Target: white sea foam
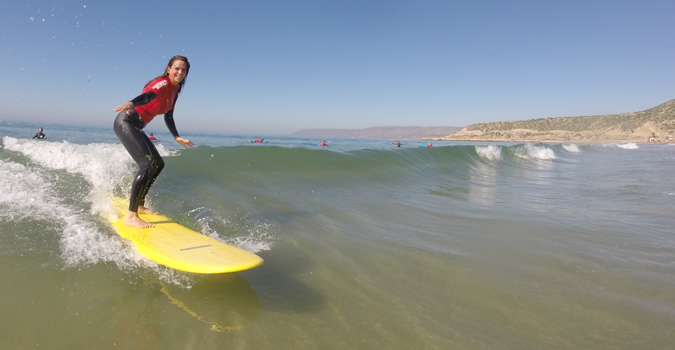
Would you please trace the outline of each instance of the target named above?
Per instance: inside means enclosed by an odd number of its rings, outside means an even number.
[[[527,159],[546,160],[552,160],[557,158],[553,150],[545,146],[540,146],[529,144],[524,145],[514,149],[514,154],[519,157]]]
[[[53,187],[36,169],[32,169],[24,165],[0,160],[0,190],[3,194],[0,198],[0,216],[10,219],[29,218],[37,218],[50,221],[54,227],[61,227],[62,233],[60,240],[62,257],[67,265],[72,265],[112,261],[122,265],[128,265],[130,261],[138,259],[133,252],[123,249],[124,243],[116,237],[100,232],[90,215],[86,215],[75,209],[64,204],[53,193]]]
[[[7,150],[15,151],[21,153],[40,165],[49,169],[62,170],[82,176],[91,186],[91,193],[85,198],[91,202],[94,213],[112,214],[108,200],[112,197],[115,186],[121,184],[121,180],[133,173],[134,162],[128,153],[121,144],[110,144],[96,143],[85,145],[73,144],[66,141],[58,142],[50,142],[29,140],[4,137],[3,142]],[[165,149],[162,145],[158,145],[158,150],[162,156],[169,156],[173,153]]]
[[[562,147],[567,151],[573,153],[579,153],[581,152],[579,148],[576,144],[563,144]]]
[[[51,213],[49,209],[49,202],[53,201],[49,194],[50,192],[50,186],[40,175],[21,164],[0,160],[0,194],[0,217],[18,218],[39,215],[47,215]]]
[[[485,159],[493,161],[494,160],[501,160],[502,156],[502,154],[501,147],[494,145],[490,145],[486,146],[476,146],[476,151],[479,156]]]
[[[67,266],[112,262],[125,269],[141,266],[157,268],[157,265],[143,258],[117,236],[98,230],[99,219],[113,212],[107,200],[112,196],[114,187],[120,183],[122,178],[129,175],[133,161],[121,145],[109,144],[99,144],[81,145],[64,142],[37,141],[4,137],[3,142],[5,149],[22,154],[41,167],[32,168],[21,164],[0,160],[0,210],[0,216],[13,218],[20,217],[38,217],[53,221],[54,225],[62,227],[60,241],[62,258]],[[82,176],[91,186],[90,195],[83,195],[83,200],[92,203],[92,213],[84,213],[79,209],[66,204],[54,194],[53,185],[49,180],[44,168],[64,171]],[[165,156],[169,152],[163,151]]]
[[[630,143],[622,143],[617,145],[617,147],[624,149],[638,149],[639,147],[636,143],[632,143],[628,142]]]
[[[188,214],[196,218],[200,227],[200,231],[210,237],[250,252],[255,253],[270,250],[274,239],[270,233],[272,230],[272,224],[257,222],[253,222],[250,220],[238,220],[237,224],[219,215],[214,215],[213,211],[203,207],[191,210]],[[236,237],[223,237],[218,232],[220,228],[227,228],[219,231],[233,231],[238,233]],[[246,231],[246,235],[240,234]]]

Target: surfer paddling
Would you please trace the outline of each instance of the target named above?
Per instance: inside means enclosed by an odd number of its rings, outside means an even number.
[[[138,214],[143,213],[156,214],[145,206],[145,198],[149,189],[163,168],[164,162],[153,143],[142,130],[157,115],[164,114],[164,120],[169,130],[177,142],[186,148],[194,146],[193,142],[180,136],[177,132],[173,116],[173,112],[176,101],[184,85],[190,66],[188,59],[183,56],[175,56],[170,59],[164,73],[146,84],[141,95],[113,109],[118,114],[114,122],[114,131],[124,146],[140,168],[132,183],[129,205],[129,211],[125,219],[125,225],[140,228],[154,227],[153,225],[141,219]]]

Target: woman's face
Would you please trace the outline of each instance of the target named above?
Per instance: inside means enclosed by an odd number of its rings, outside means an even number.
[[[167,69],[167,73],[173,85],[177,85],[185,79],[187,72],[187,68],[186,63],[182,60],[176,59]]]

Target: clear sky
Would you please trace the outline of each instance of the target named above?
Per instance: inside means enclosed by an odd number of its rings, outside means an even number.
[[[179,131],[205,131],[232,134],[281,135],[307,128],[363,128],[375,126],[463,126],[481,122],[633,112],[649,108],[675,98],[675,1],[671,0],[494,0],[333,0],[280,0],[160,1],[15,0],[3,2],[0,14],[0,64],[2,68],[0,95],[0,119],[89,125],[111,127],[115,114],[112,109],[138,95],[147,81],[162,73],[171,55],[187,55],[192,67],[174,114]],[[160,115],[153,129],[166,128]]]

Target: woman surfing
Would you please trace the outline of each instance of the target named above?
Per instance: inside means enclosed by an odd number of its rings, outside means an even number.
[[[163,74],[153,79],[145,85],[142,94],[114,109],[118,114],[114,122],[114,131],[128,152],[139,166],[139,170],[132,183],[129,205],[129,210],[124,222],[128,226],[143,228],[153,227],[153,225],[141,219],[137,214],[142,213],[156,214],[145,206],[145,198],[151,186],[164,167],[164,162],[153,143],[143,131],[144,127],[160,114],[164,114],[164,119],[167,126],[172,135],[178,143],[186,148],[194,146],[193,142],[180,136],[177,132],[173,116],[173,112],[177,98],[183,88],[190,66],[188,59],[183,56],[174,56],[170,60]]]

